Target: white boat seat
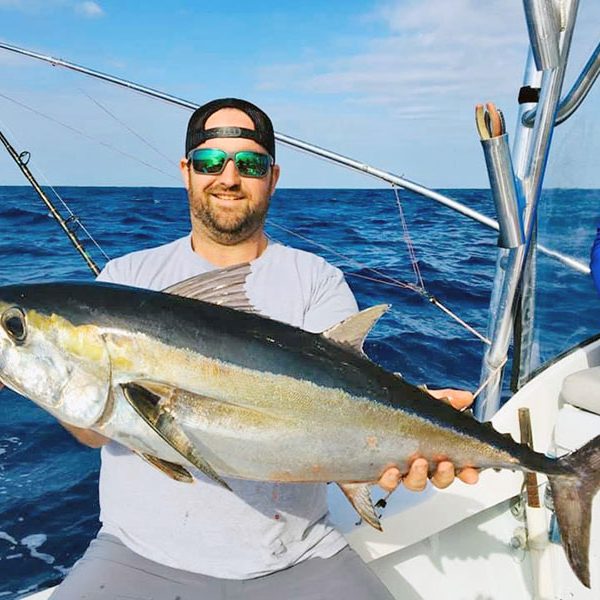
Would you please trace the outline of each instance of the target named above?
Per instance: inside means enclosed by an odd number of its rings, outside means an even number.
[[[572,373],[564,379],[561,391],[561,398],[567,403],[580,408],[594,413],[600,415],[600,367],[592,367]]]

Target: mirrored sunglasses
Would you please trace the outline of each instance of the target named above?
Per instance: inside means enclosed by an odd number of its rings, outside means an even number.
[[[218,175],[222,173],[228,161],[233,160],[238,172],[242,177],[261,178],[265,176],[268,172],[273,163],[273,159],[267,154],[251,151],[240,151],[232,153],[228,153],[220,149],[206,148],[199,148],[191,151],[188,155],[188,161],[192,166],[195,172],[199,174],[210,175]]]

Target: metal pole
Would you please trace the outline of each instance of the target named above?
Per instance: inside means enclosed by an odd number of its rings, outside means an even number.
[[[529,246],[533,241],[536,209],[548,156],[556,112],[568,58],[578,5],[578,0],[571,0],[561,46],[560,63],[558,67],[544,71],[536,121],[530,140],[522,183],[522,187],[526,200],[524,219],[527,244],[508,252],[499,248],[498,268],[505,266],[505,273],[496,280],[502,284],[502,290],[492,297],[498,300],[499,315],[490,320],[490,329],[487,334],[493,342],[484,355],[480,382],[489,382],[479,397],[475,409],[475,416],[480,420],[489,420],[500,406],[503,368],[507,355],[511,337],[514,315],[515,304]]]
[[[511,391],[516,391],[520,386],[523,372],[529,372],[531,363],[539,358],[533,355],[536,311],[535,280],[537,256],[535,244],[529,244],[529,257],[524,257],[525,267],[521,282],[520,293],[515,306],[513,334],[513,358],[511,384]],[[523,126],[523,115],[532,109],[537,110],[535,104],[529,103],[520,106],[516,127],[517,137],[513,150],[515,155],[519,157],[518,167],[516,175],[524,197],[527,203],[528,199],[523,188],[523,184],[528,168],[528,158],[532,142],[533,134],[533,128]],[[536,69],[530,52],[523,84],[535,88],[540,88],[542,81],[542,73]]]
[[[88,254],[82,244],[73,231],[69,228],[68,224],[42,189],[25,163],[1,131],[0,132],[0,140],[6,148],[11,157],[15,162],[38,195],[42,201],[47,207],[52,215],[57,221],[75,248],[83,258],[90,269],[95,275],[99,274],[100,270],[93,260]]]
[[[595,49],[570,90],[560,103],[558,109],[555,121],[555,126],[564,122],[576,111],[592,88],[600,72],[600,42]],[[534,124],[537,109],[533,108],[522,115],[521,120],[524,125],[530,127]]]

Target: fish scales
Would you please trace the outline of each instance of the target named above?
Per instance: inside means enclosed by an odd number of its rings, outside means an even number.
[[[319,438],[336,430],[338,435],[329,435],[329,444],[338,439],[337,448],[328,448],[333,462],[346,460],[352,448],[338,442],[348,433],[360,435],[362,439],[379,436],[383,441],[373,450],[380,462],[374,464],[370,457],[353,465],[355,476],[351,479],[375,480],[388,465],[397,464],[406,471],[408,461],[416,456],[450,458],[459,466],[506,467],[521,461],[517,445],[507,453],[505,439],[491,430],[485,443],[481,443],[479,429],[470,427],[472,421],[367,360],[329,341],[278,322],[196,301],[112,286],[110,295],[103,294],[89,302],[58,286],[55,290],[40,286],[45,295],[34,304],[35,323],[42,323],[44,311],[49,314],[44,329],[62,331],[68,323],[77,339],[88,336],[97,349],[99,338],[103,338],[110,358],[113,385],[139,378],[173,382],[175,386],[208,397],[256,408],[304,424],[299,431],[309,447],[320,447]],[[69,299],[61,318],[48,308],[57,302],[56,296]],[[273,450],[279,452],[290,447],[289,441],[278,435],[279,443]],[[208,434],[222,435],[223,429],[207,421]],[[262,478],[264,474],[255,470],[249,477]],[[89,323],[90,313],[94,314],[95,330]],[[277,339],[276,348],[265,339]],[[469,436],[469,429],[476,429],[477,436]],[[240,476],[240,470],[234,467],[234,474]],[[187,423],[201,430],[198,423]],[[161,317],[148,318],[153,312]]]
[[[589,586],[587,547],[589,540],[589,505],[600,484],[600,475],[586,466],[600,464],[600,439],[594,440],[571,457],[555,461],[531,450],[443,404],[401,378],[381,368],[344,340],[344,322],[337,334],[315,335],[270,319],[188,298],[113,285],[44,284],[0,287],[0,379],[68,424],[95,429],[149,458],[151,463],[176,479],[188,481],[197,468],[215,482],[228,487],[221,475],[250,479],[297,482],[337,481],[366,522],[380,529],[379,519],[362,487],[377,480],[387,467],[394,465],[405,473],[413,459],[424,456],[433,467],[441,460],[451,460],[456,467],[507,468],[543,472],[549,476],[569,561],[582,581]],[[362,327],[371,324],[368,310],[355,317]],[[363,338],[350,331],[349,340]]]

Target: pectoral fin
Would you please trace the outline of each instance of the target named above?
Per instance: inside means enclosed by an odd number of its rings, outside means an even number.
[[[140,452],[136,453],[147,462],[174,480],[187,483],[193,483],[194,479],[188,470],[179,464],[164,460],[152,455]]]
[[[164,395],[158,395],[140,383],[132,382],[121,385],[125,397],[138,414],[172,447],[209,478],[231,491],[230,487],[206,461],[199,454],[185,433],[170,413],[169,408],[172,397],[177,390],[161,383],[160,388],[164,390]],[[158,385],[153,388],[158,389]]]
[[[373,505],[370,492],[370,484],[366,483],[337,483],[352,505],[364,521],[376,529],[383,531],[380,522]]]
[[[163,292],[213,303],[218,305],[227,306],[234,309],[252,313],[256,313],[257,309],[253,306],[247,296],[245,288],[246,279],[251,272],[251,266],[248,262],[232,266],[194,276],[181,282],[175,284],[163,290]]]

